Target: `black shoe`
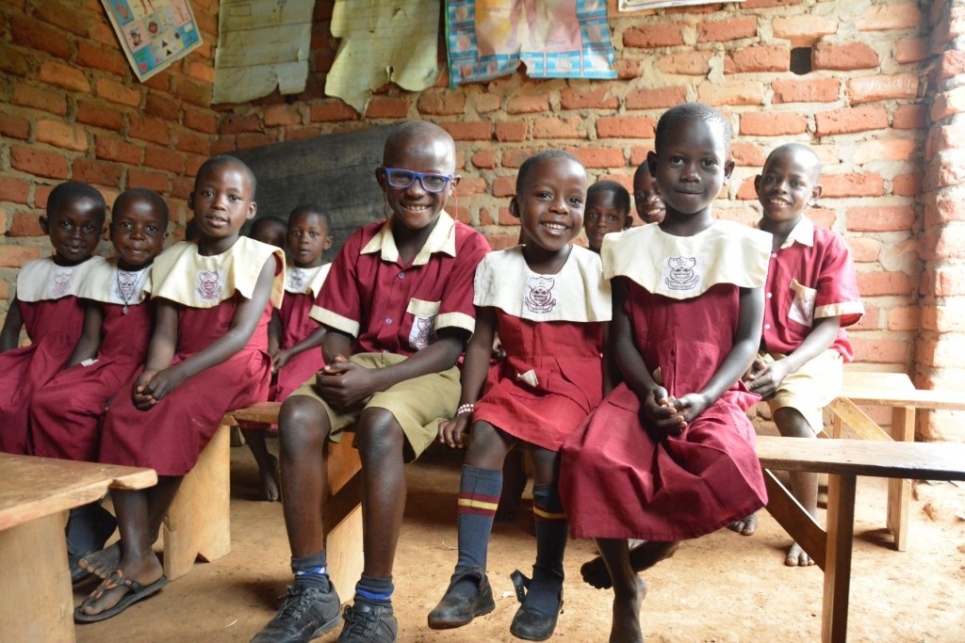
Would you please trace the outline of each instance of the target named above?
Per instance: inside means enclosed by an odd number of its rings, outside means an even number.
[[[340,602],[334,587],[329,584],[328,592],[315,587],[307,587],[289,586],[278,611],[266,627],[253,638],[251,643],[305,643],[336,627],[341,622]]]
[[[555,629],[559,614],[562,610],[563,603],[562,596],[562,584],[534,581],[523,575],[519,570],[515,570],[511,575],[518,601],[522,604],[514,616],[510,629],[511,634],[522,639],[536,641],[542,641],[551,637]],[[554,593],[557,598],[557,609],[551,614],[542,613],[526,607],[525,602],[526,595],[533,592],[540,593]]]
[[[345,625],[338,639],[338,643],[396,643],[398,634],[398,622],[393,613],[392,605],[376,605],[357,601],[354,605],[344,608],[344,617]]]
[[[446,629],[460,627],[469,623],[477,616],[488,614],[496,608],[490,584],[486,575],[477,567],[456,572],[453,576],[445,595],[434,609],[428,614],[428,624],[431,629]],[[477,592],[471,596],[452,595],[452,590],[456,584],[464,580],[477,582]]]

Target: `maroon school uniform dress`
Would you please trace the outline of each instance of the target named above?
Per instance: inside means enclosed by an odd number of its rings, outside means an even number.
[[[152,329],[152,310],[146,292],[150,280],[151,266],[132,272],[119,269],[115,259],[96,266],[81,286],[78,297],[91,305],[100,305],[103,316],[100,347],[95,359],[86,361],[60,372],[34,396],[30,408],[32,449],[35,455],[85,461],[96,461],[100,442],[100,423],[107,405],[145,361]]]
[[[100,257],[92,257],[76,266],[59,266],[49,257],[26,263],[18,274],[16,296],[26,332],[32,344],[0,354],[0,451],[17,454],[28,453],[28,420],[29,404],[35,393],[61,371],[70,358],[80,337],[83,325],[84,310],[77,297],[78,289],[92,268],[106,261]]]
[[[643,423],[641,401],[625,383],[620,383],[563,446],[560,490],[574,537],[674,541],[701,536],[759,509],[767,502],[764,481],[754,449],[755,433],[744,411],[760,399],[738,382],[688,425],[680,436],[659,436]],[[694,237],[672,237],[653,224],[605,239],[603,250],[605,276],[623,281],[628,287],[626,308],[643,361],[673,397],[701,391],[730,352],[738,323],[740,289],[764,286],[771,236],[731,222],[720,221]]]
[[[163,252],[154,262],[151,298],[173,300],[178,306],[178,341],[172,365],[199,352],[227,333],[240,302],[251,297],[260,271],[269,257],[276,256],[277,267],[272,294],[247,345],[222,363],[207,369],[188,379],[147,411],[138,410],[133,403],[133,387],[140,370],[124,384],[105,416],[99,458],[101,462],[154,468],[161,476],[182,476],[190,471],[227,411],[266,399],[270,380],[271,363],[267,351],[267,328],[273,307],[280,305],[284,280],[284,258],[281,250],[242,236],[230,249],[219,255],[200,256],[195,242],[182,242]]]
[[[319,330],[320,324],[309,317],[312,308],[330,269],[330,263],[315,268],[303,269],[289,265],[286,272],[285,294],[279,314],[282,328],[281,349],[289,349]],[[284,401],[291,392],[313,377],[325,364],[321,348],[317,347],[303,351],[289,360],[277,373],[268,396],[271,401]]]
[[[491,372],[483,397],[474,404],[473,421],[486,421],[520,440],[556,452],[566,437],[575,430],[602,398],[602,362],[599,350],[603,322],[609,321],[612,314],[609,283],[602,278],[602,265],[597,255],[581,247],[573,247],[561,270],[556,275],[541,275],[530,271],[522,254],[523,245],[486,255],[476,271],[474,305],[495,308],[498,334],[507,357]]]

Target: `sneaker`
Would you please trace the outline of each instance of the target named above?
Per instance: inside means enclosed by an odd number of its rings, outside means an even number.
[[[355,605],[345,607],[344,612],[345,625],[338,639],[338,643],[396,643],[398,634],[398,622],[393,613],[392,605],[375,605],[363,602],[356,602]]]
[[[334,588],[330,583],[328,591],[324,591],[316,587],[289,586],[278,611],[266,627],[253,638],[251,643],[305,643],[336,627],[341,622],[340,601]]]
[[[446,593],[438,604],[428,615],[428,624],[431,629],[445,629],[461,627],[469,623],[477,616],[488,614],[496,608],[490,584],[486,575],[478,568],[474,568],[456,572],[452,578]],[[463,580],[474,581],[477,585],[476,593],[470,596],[453,594],[453,588]]]

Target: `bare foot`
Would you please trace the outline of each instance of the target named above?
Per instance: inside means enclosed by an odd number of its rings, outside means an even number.
[[[81,568],[103,579],[108,578],[118,567],[121,555],[120,543],[116,542],[110,546],[81,558],[77,563]]]
[[[679,545],[677,542],[646,541],[632,549],[629,553],[631,568],[638,573],[645,570],[664,559],[672,557]],[[598,556],[583,564],[580,571],[584,582],[598,589],[609,589],[613,584],[608,570],[602,557]]]
[[[90,595],[84,599],[80,609],[85,615],[97,615],[114,607],[128,594],[132,592],[131,588],[123,584],[123,579],[135,581],[143,586],[149,586],[160,580],[163,575],[163,569],[157,557],[153,553],[143,560],[127,562],[118,567],[115,576],[106,580]]]
[[[644,580],[638,577],[636,591],[632,596],[622,598],[614,597],[612,622],[609,643],[643,643],[644,639],[640,625],[639,616],[641,605],[647,593],[647,586]]]
[[[270,502],[277,502],[280,497],[280,493],[277,473],[278,471],[278,459],[273,455],[269,455],[269,461],[265,467],[259,467],[262,500],[263,499]]]
[[[728,525],[728,529],[736,532],[744,536],[751,536],[756,532],[757,524],[757,517],[755,512],[741,520],[734,521]]]
[[[785,565],[793,567],[796,566],[803,567],[812,566],[815,564],[812,558],[795,542],[791,546],[788,551],[785,560]]]

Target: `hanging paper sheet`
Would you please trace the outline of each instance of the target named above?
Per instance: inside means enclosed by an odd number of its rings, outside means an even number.
[[[525,63],[527,74],[533,78],[584,78],[607,79],[617,77],[613,68],[614,54],[607,19],[606,0],[450,0],[446,4],[446,18],[450,87],[462,83],[483,81],[513,73],[520,62]]]
[[[121,44],[122,49],[138,80],[142,82],[163,70],[201,45],[202,41],[191,9],[187,0],[101,0]]]

